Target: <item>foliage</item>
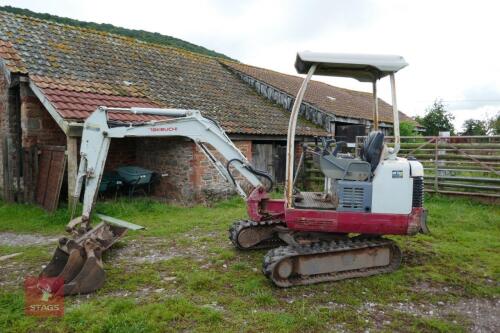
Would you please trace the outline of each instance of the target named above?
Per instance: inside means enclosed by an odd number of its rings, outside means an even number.
[[[462,135],[500,135],[500,111],[494,116],[486,120],[470,119],[466,120],[463,125],[463,131]]]
[[[496,115],[489,119],[487,121],[488,134],[493,135],[500,135],[500,110]]]
[[[440,131],[449,131],[451,135],[454,135],[455,130],[453,124],[454,116],[450,112],[446,110],[442,100],[436,100],[431,107],[426,108],[426,113],[424,117],[417,117],[416,119],[425,129],[425,135],[432,136],[438,136]]]
[[[481,120],[477,119],[469,119],[464,122],[462,135],[469,136],[480,136],[487,135],[488,129],[488,122],[486,121]]]
[[[416,129],[415,123],[410,121],[404,121],[400,122],[400,135],[403,136],[414,136],[418,135],[418,133]]]
[[[128,29],[115,26],[111,24],[100,24],[92,22],[86,22],[44,13],[39,13],[26,9],[9,6],[0,6],[0,11],[10,12],[10,13],[32,17],[68,25],[95,30],[107,32],[128,37],[155,44],[170,46],[209,56],[230,59],[232,59],[225,55],[195,44],[173,37],[154,32],[155,33],[142,30]]]
[[[15,260],[4,262],[6,269],[0,269],[0,332],[169,332],[183,331],[206,332],[315,332],[331,330],[347,331],[450,332],[467,331],[471,319],[458,310],[463,302],[493,302],[499,295],[500,263],[498,256],[500,233],[499,206],[474,203],[465,199],[435,196],[426,198],[431,234],[412,237],[392,237],[403,250],[403,264],[399,270],[390,274],[287,289],[275,288],[260,272],[264,251],[236,251],[227,239],[227,229],[234,220],[245,217],[245,203],[237,197],[211,206],[178,207],[140,198],[98,202],[97,211],[144,225],[146,230],[129,232],[126,238],[104,254],[107,284],[95,294],[65,298],[65,317],[48,319],[25,316],[21,277],[28,272],[38,272],[52,255],[53,245],[7,246],[0,248],[0,253],[23,252]],[[47,233],[56,237],[64,228],[64,218],[70,216],[66,208],[59,209],[55,219],[34,206],[8,204],[0,201],[0,231]],[[157,258],[153,263],[144,260],[153,256]],[[427,315],[431,308],[436,315]]]

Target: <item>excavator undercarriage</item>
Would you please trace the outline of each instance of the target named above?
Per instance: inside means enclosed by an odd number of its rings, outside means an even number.
[[[401,251],[394,241],[377,236],[361,235],[350,237],[344,233],[313,233],[295,232],[286,228],[283,222],[277,221],[268,221],[259,223],[252,221],[237,221],[231,227],[229,237],[233,244],[240,250],[271,249],[265,256],[262,269],[263,273],[278,286],[287,287],[359,277],[391,272],[397,269],[401,262]]]

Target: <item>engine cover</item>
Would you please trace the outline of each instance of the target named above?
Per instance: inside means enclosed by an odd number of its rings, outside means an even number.
[[[339,180],[335,186],[337,193],[339,204],[337,208],[338,211],[346,211],[369,212],[371,211],[372,197],[372,185],[370,182],[356,181],[349,181]]]
[[[413,185],[413,178],[411,177],[410,164],[408,160],[404,158],[397,158],[395,159],[388,159],[380,162],[375,171],[372,184],[373,188],[372,199],[372,213],[399,214],[409,214],[412,209]]]

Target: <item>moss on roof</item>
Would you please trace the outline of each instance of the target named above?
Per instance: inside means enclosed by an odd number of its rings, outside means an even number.
[[[87,22],[59,16],[53,15],[46,13],[39,13],[26,9],[9,6],[0,6],[0,11],[7,12],[28,17],[36,18],[71,26],[120,35],[126,37],[136,39],[150,43],[175,47],[197,53],[209,56],[230,59],[232,59],[223,54],[189,42],[170,36],[154,32],[150,32],[142,30],[129,29],[115,26],[111,24],[102,24],[91,22]]]

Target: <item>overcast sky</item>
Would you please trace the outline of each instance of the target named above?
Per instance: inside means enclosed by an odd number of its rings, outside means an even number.
[[[299,50],[334,52],[386,53],[403,55],[410,65],[397,74],[398,107],[409,115],[422,115],[425,109],[437,98],[443,99],[456,117],[455,126],[459,129],[465,119],[491,116],[500,110],[500,58],[499,25],[500,1],[460,1],[344,0],[286,0],[281,1],[265,0],[246,1],[216,0],[211,1],[95,0],[28,0],[6,1],[0,0],[0,5],[9,5],[76,19],[151,31],[173,36],[212,49],[249,64],[293,74],[295,53]],[[315,77],[335,85],[362,90],[369,90],[371,86],[346,79]],[[380,89],[381,97],[390,102],[389,80],[383,79]]]

